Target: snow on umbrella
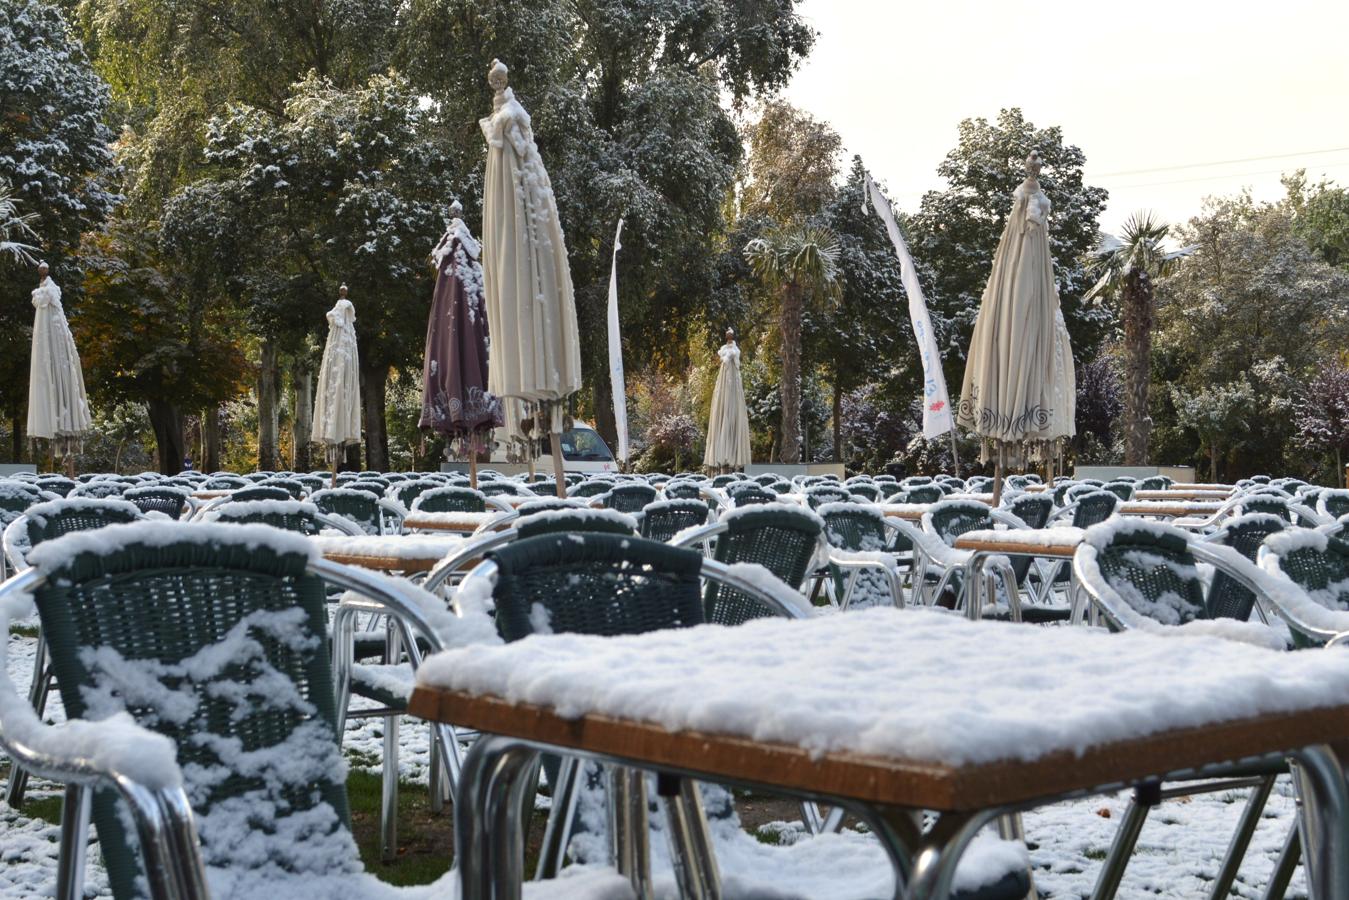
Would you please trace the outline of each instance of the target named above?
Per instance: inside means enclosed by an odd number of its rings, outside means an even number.
[[[565,399],[582,386],[577,320],[566,248],[551,185],[533,137],[530,118],[509,87],[507,66],[495,60],[487,78],[494,91],[494,114],[479,121],[488,145],[483,211],[484,277],[488,321],[493,344],[489,362],[489,389],[502,398],[518,398],[534,405],[542,426],[550,432],[559,493],[564,491],[560,437]]]
[[[1037,180],[1042,164],[1037,150],[1026,157],[1027,177],[1013,194],[1013,207],[998,246],[971,339],[956,422],[982,436],[984,462],[996,453],[998,476],[994,494],[1000,494],[1003,463],[1021,464],[1032,459],[1048,459],[1057,450],[1060,440],[1075,435],[1075,377],[1071,349],[1055,283],[1047,231],[1050,203]]]
[[[47,262],[39,263],[40,284],[31,294],[35,313],[31,349],[27,433],[30,439],[45,439],[53,442],[53,454],[60,453],[68,458],[77,450],[82,437],[92,426],[80,361],[63,309],[60,289],[49,276]]]
[[[426,336],[422,411],[419,427],[431,429],[446,438],[447,447],[458,443],[468,455],[476,488],[476,458],[479,440],[502,422],[501,402],[487,391],[489,336],[484,300],[480,247],[462,219],[462,208],[457,201],[451,206],[452,222],[432,255],[438,271]]]
[[[327,458],[336,472],[337,462],[346,446],[361,442],[361,426],[358,347],[354,328],[355,308],[347,298],[347,285],[341,285],[338,302],[326,315],[330,327],[321,364],[315,400],[313,439],[325,446]]]

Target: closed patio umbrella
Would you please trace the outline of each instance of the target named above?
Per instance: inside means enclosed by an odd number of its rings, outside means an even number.
[[[326,316],[330,325],[317,384],[312,439],[324,445],[327,458],[332,466],[335,484],[338,460],[347,445],[360,443],[362,437],[359,384],[359,357],[354,327],[355,313],[353,304],[347,299],[348,289],[344,283],[339,290],[339,300]]]
[[[733,330],[727,329],[725,334],[726,342],[718,351],[721,363],[712,398],[703,464],[713,471],[746,467],[750,461],[750,432],[740,368],[740,353]]]
[[[79,357],[63,309],[60,289],[50,278],[47,262],[39,263],[40,284],[31,294],[35,313],[31,349],[27,434],[30,439],[51,440],[53,455],[62,454],[73,465],[72,455],[77,449],[81,438],[92,426]]]
[[[424,389],[420,426],[444,436],[449,447],[459,444],[459,450],[468,455],[472,487],[477,487],[476,469],[478,446],[494,427],[502,424],[502,405],[487,389],[489,335],[484,299],[480,247],[463,221],[461,205],[457,201],[451,206],[452,223],[432,254],[438,271],[427,329],[423,377]]]
[[[971,339],[956,422],[976,432],[983,440],[982,459],[996,458],[995,503],[999,498],[1004,463],[1022,464],[1030,459],[1048,459],[1058,448],[1060,440],[1075,435],[1075,378],[1071,350],[1055,284],[1047,231],[1050,202],[1037,181],[1042,162],[1035,150],[1026,159],[1027,178],[1013,193],[1013,207],[998,246]]]
[[[535,145],[530,118],[509,87],[507,66],[495,60],[487,78],[494,91],[494,113],[479,121],[488,145],[484,190],[483,255],[487,317],[492,338],[488,387],[497,396],[523,400],[533,404],[542,427],[550,432],[559,494],[565,493],[560,435],[566,398],[581,388],[581,371],[577,320],[567,253],[550,180]]]

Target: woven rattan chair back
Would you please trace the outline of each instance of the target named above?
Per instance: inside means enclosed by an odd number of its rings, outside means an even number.
[[[485,512],[487,508],[486,495],[482,492],[466,487],[452,486],[443,486],[424,491],[415,500],[412,509],[428,513],[443,512]]]
[[[836,484],[824,483],[807,488],[805,494],[807,502],[812,509],[817,509],[824,504],[847,502],[851,501],[851,496],[847,488]]]
[[[1202,580],[1185,538],[1167,531],[1136,528],[1118,533],[1096,556],[1103,579],[1139,614],[1167,625],[1179,625],[1197,619],[1209,618]]]
[[[303,498],[307,495],[308,490],[304,482],[297,479],[289,478],[273,477],[262,483],[268,486],[272,486],[279,487],[286,491],[290,498],[298,500]]]
[[[1284,498],[1267,494],[1254,494],[1241,501],[1239,507],[1242,514],[1260,513],[1275,516],[1287,523],[1292,521],[1292,512],[1289,508],[1289,501]]]
[[[214,513],[217,521],[233,524],[260,524],[283,530],[311,536],[317,535],[322,531],[323,525],[316,517],[312,506],[307,509],[295,501],[289,501],[297,508],[260,508],[241,503],[227,503],[215,508]]]
[[[1112,516],[1121,501],[1117,495],[1108,491],[1093,489],[1083,492],[1069,495],[1076,506],[1073,512],[1072,525],[1079,528],[1086,528],[1105,521]]]
[[[285,489],[275,485],[255,485],[234,490],[229,496],[229,502],[246,502],[266,500],[278,500],[283,501],[293,499]]]
[[[498,630],[507,642],[543,631],[614,636],[700,624],[703,620],[700,583],[701,554],[694,550],[678,548],[659,542],[612,534],[575,532],[522,538],[489,554],[499,569],[494,595]]]
[[[933,531],[947,546],[952,546],[960,535],[972,530],[989,529],[993,527],[994,521],[989,507],[976,501],[962,500],[950,500],[937,503],[929,512]]]
[[[604,507],[622,512],[633,513],[641,511],[644,507],[657,500],[658,494],[657,490],[649,485],[637,482],[618,484],[600,498]]]
[[[411,509],[417,497],[425,492],[443,486],[439,480],[426,478],[418,478],[397,483],[388,489],[387,495],[407,509]]]
[[[329,804],[329,833],[345,828],[348,817],[339,746],[335,738],[334,691],[327,648],[324,583],[306,574],[307,556],[242,541],[231,545],[207,544],[187,538],[165,543],[160,535],[151,543],[76,554],[33,593],[68,717],[106,716],[113,705],[130,713],[139,723],[174,740],[181,768],[206,774],[189,791],[208,862],[223,848],[211,848],[213,811],[241,820],[248,808],[304,823],[307,841],[322,841],[320,804]],[[93,817],[114,898],[133,898],[140,864],[112,791],[95,793]],[[302,786],[292,785],[280,792],[248,770],[249,754],[277,753],[298,737],[293,755],[306,754],[315,771],[330,770]],[[171,705],[141,684],[139,698],[121,673],[140,661],[136,671],[152,679]],[[209,665],[210,648],[228,641],[236,648],[223,665]],[[252,694],[237,688],[252,683]]]
[[[727,564],[755,563],[763,566],[792,589],[799,589],[807,574],[821,535],[822,525],[818,518],[807,511],[776,507],[750,508],[726,518],[727,531],[717,537],[714,558]],[[758,601],[742,592],[716,584],[708,584],[704,600],[706,621],[722,624],[734,624],[775,614]]]
[[[1054,502],[1051,496],[1045,492],[1035,494],[1024,494],[1012,499],[1008,506],[1008,510],[1032,528],[1037,529],[1045,527],[1054,507]]]
[[[700,500],[665,500],[652,503],[645,507],[640,525],[640,533],[642,537],[661,542],[667,542],[676,534],[688,528],[702,525],[706,523],[709,511],[706,505]]]
[[[377,535],[381,533],[381,509],[379,505],[379,499],[364,491],[354,491],[342,488],[319,490],[309,497],[309,501],[322,513],[342,518],[352,523],[368,535]]]
[[[190,499],[190,492],[186,489],[163,485],[152,485],[148,486],[127,488],[121,498],[132,503],[143,513],[156,512],[163,514],[174,520],[179,520]]]
[[[1228,521],[1213,535],[1213,541],[1235,549],[1252,562],[1256,561],[1258,551],[1265,538],[1288,527],[1288,523],[1279,516],[1265,513],[1250,513]],[[1207,602],[1210,615],[1215,618],[1233,618],[1244,621],[1248,619],[1253,610],[1256,599],[1253,593],[1222,571],[1216,571],[1209,588]]]

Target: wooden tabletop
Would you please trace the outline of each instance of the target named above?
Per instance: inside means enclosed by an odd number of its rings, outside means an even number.
[[[410,699],[409,712],[419,717],[567,748],[583,749],[643,764],[691,771],[709,778],[748,782],[879,804],[944,811],[970,811],[1005,806],[1117,785],[1217,762],[1225,762],[1323,743],[1349,743],[1349,705],[1272,715],[1195,728],[1178,729],[1089,748],[1080,755],[1067,751],[1050,754],[1030,762],[1011,760],[961,766],[835,752],[817,756],[799,747],[693,731],[671,732],[658,725],[592,714],[570,719],[538,706],[511,703],[500,698],[418,686]]]
[[[472,534],[482,525],[501,515],[502,511],[496,510],[480,513],[463,512],[447,513],[425,513],[415,510],[403,519],[403,529],[410,531],[448,532],[463,534]]]
[[[1084,532],[1080,529],[1065,527],[1040,531],[1027,531],[1019,529],[997,530],[976,530],[964,533],[957,538],[954,545],[955,549],[984,552],[1059,558],[1071,558],[1082,541]]]
[[[1210,501],[1185,501],[1171,502],[1142,500],[1121,503],[1117,510],[1121,515],[1136,516],[1156,516],[1172,518],[1193,517],[1208,517],[1219,511],[1222,504]]]
[[[1177,489],[1173,488],[1162,490],[1144,490],[1136,491],[1133,499],[1137,500],[1184,501],[1212,501],[1221,502],[1230,499],[1230,492],[1223,490],[1189,489]]]

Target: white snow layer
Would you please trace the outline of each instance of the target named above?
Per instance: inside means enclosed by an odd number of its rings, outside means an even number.
[[[1349,671],[1334,653],[1282,653],[1197,634],[1183,644],[1142,631],[1111,634],[1089,629],[1035,629],[1011,623],[974,622],[930,612],[881,608],[803,621],[764,619],[731,628],[710,625],[629,637],[603,638],[573,635],[533,637],[501,647],[468,647],[431,657],[418,672],[419,683],[547,706],[568,718],[596,713],[656,723],[670,730],[700,730],[801,747],[818,754],[841,751],[962,764],[1008,759],[1031,760],[1056,751],[1080,753],[1090,747],[1173,729],[1338,704],[1349,690]],[[904,704],[887,692],[857,690],[859,672],[874,684],[906,684]]]

